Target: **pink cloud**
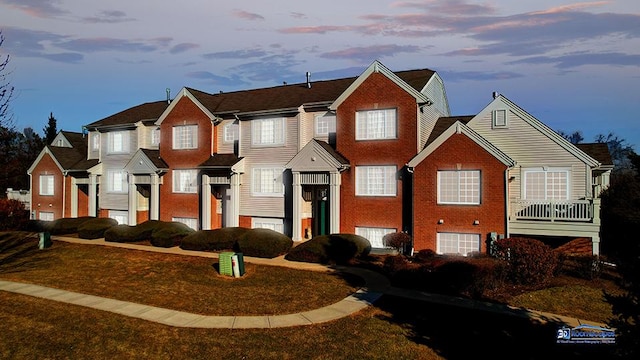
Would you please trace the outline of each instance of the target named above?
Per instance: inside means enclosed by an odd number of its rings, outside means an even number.
[[[257,20],[265,20],[265,18],[261,15],[255,13],[251,13],[246,11],[240,10],[234,10],[233,13],[234,16],[241,19],[254,21]]]
[[[587,2],[577,3],[565,5],[549,8],[550,9],[529,13],[535,15],[552,14],[568,12],[580,10],[587,8],[596,7],[607,5],[611,3],[611,1],[600,1],[596,2]]]

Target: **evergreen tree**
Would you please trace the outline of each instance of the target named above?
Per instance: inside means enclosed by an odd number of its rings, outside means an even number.
[[[57,134],[57,129],[56,120],[52,113],[51,112],[48,121],[47,126],[43,129],[44,133],[44,139],[46,144],[49,145],[52,143]]]

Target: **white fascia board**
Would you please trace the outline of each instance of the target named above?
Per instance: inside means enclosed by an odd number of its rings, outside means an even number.
[[[155,125],[160,125],[165,118],[169,115],[181,97],[187,97],[212,121],[216,120],[216,116],[214,115],[203,105],[186,89],[188,88],[183,88],[174,98],[169,105],[155,123]]]
[[[60,170],[62,172],[64,172],[64,170],[60,163],[58,161],[48,148],[49,147],[45,146],[38,156],[27,170],[27,174],[31,175],[33,171],[40,161],[41,161],[45,154],[49,154],[49,155],[53,160],[56,165]]]

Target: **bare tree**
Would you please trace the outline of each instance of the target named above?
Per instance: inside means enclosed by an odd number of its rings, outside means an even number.
[[[13,118],[9,108],[10,101],[13,96],[14,88],[8,80],[8,72],[7,67],[9,63],[10,57],[8,54],[4,55],[0,53],[0,127],[5,127],[9,128],[12,123]],[[0,51],[5,38],[0,30]]]

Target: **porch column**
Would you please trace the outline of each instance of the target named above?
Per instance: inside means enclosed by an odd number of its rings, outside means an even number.
[[[341,175],[339,172],[333,172],[329,174],[330,176],[330,188],[329,192],[330,212],[330,233],[333,234],[340,233],[340,197]]]
[[[128,176],[128,225],[132,226],[137,224],[137,190],[135,182],[135,176],[131,172]]]
[[[150,213],[150,220],[159,220],[159,175],[154,173],[155,174],[151,174],[151,184],[150,205],[149,209]]]
[[[211,230],[211,192],[210,177],[205,174],[202,175],[201,204],[201,211],[202,217],[201,222],[202,230]]]
[[[241,174],[237,173],[232,173],[230,180],[230,195],[228,212],[227,221],[226,227],[239,227],[240,190],[240,178]]]
[[[600,210],[601,208],[601,199],[596,197],[593,201],[593,223],[599,225],[598,228],[601,228]],[[600,237],[598,231],[592,238],[592,255],[599,255],[599,249]]]
[[[293,177],[292,210],[292,241],[298,241],[302,240],[302,224],[301,226],[302,218],[301,206],[302,196],[302,187],[300,181],[301,176],[300,172],[292,172]]]
[[[71,209],[71,217],[73,218],[77,218],[78,216],[78,188],[75,177],[71,177],[71,205],[70,203]]]
[[[93,174],[89,174],[88,205],[88,215],[96,218],[97,202],[97,175]]]

